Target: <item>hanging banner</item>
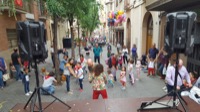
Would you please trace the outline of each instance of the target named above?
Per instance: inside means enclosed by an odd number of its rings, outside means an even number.
[[[21,0],[15,0],[15,5],[22,7],[23,5],[23,1]]]

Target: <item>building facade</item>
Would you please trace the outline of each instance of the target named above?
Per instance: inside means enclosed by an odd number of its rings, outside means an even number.
[[[106,18],[105,32],[105,36],[107,37],[107,41],[110,42],[112,42],[113,38],[113,35],[114,33],[111,26],[110,28],[108,25],[108,21],[107,18],[108,20],[108,15],[110,11],[114,11],[114,0],[107,0],[104,7],[106,8],[104,8],[106,13],[105,20]]]
[[[136,44],[138,50],[137,50],[139,58],[142,54],[146,54],[148,52],[149,48],[151,48],[154,43],[156,44],[158,48],[160,47],[159,42],[159,20],[160,20],[158,15],[159,15],[160,12],[153,12],[146,10],[146,2],[143,0],[115,0],[115,11],[121,10],[125,10],[124,11],[126,15],[126,21],[119,26],[115,27],[115,33],[116,37],[114,37],[114,43],[119,42],[122,46],[125,45],[129,50],[130,51],[134,43],[135,44]]]
[[[22,6],[15,4],[16,12],[16,18],[13,16],[9,16],[9,9],[10,7],[6,4],[3,2],[7,0],[2,0],[2,2],[0,2],[1,10],[0,21],[0,41],[2,42],[0,45],[0,56],[4,57],[7,63],[9,63],[11,59],[10,60],[11,57],[10,56],[13,51],[13,47],[14,48],[18,47],[17,35],[16,28],[16,22],[19,21],[32,20],[36,21],[40,21],[44,22],[46,30],[46,38],[48,49],[53,43],[53,22],[50,16],[48,16],[47,7],[46,9],[45,2],[41,0],[38,1],[32,0],[28,2],[24,1],[22,5]],[[58,40],[58,48],[62,48],[62,38],[66,36],[66,32],[68,32],[65,30],[67,25],[60,22],[59,21],[58,28],[58,34],[57,32]],[[1,4],[2,3],[4,3],[4,5]]]
[[[47,14],[46,10],[44,8],[44,3],[43,3],[39,1],[38,2],[34,1],[27,2],[23,2],[22,6],[16,5],[15,3],[16,13],[16,19],[14,16],[10,16],[9,18],[9,13],[10,7],[6,4],[6,0],[2,0],[2,2],[0,2],[5,4],[3,6],[1,3],[1,9],[3,9],[2,14],[1,16],[0,14],[0,23],[1,21],[0,28],[0,39],[2,43],[1,45],[0,43],[0,55],[5,58],[6,62],[10,62],[10,56],[13,51],[13,47],[14,48],[18,47],[17,35],[16,28],[16,22],[19,21],[31,20],[38,21],[43,21],[45,25],[47,34],[47,40],[50,40],[50,29],[46,14]]]

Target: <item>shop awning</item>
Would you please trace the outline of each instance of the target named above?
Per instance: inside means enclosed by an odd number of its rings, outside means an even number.
[[[149,11],[163,11],[167,12],[180,11],[192,10],[195,9],[200,8],[200,0],[158,0],[146,6],[146,9]]]

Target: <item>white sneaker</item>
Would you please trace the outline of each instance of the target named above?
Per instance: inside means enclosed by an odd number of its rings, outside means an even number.
[[[162,89],[164,90],[167,89],[165,85]]]
[[[28,96],[31,94],[27,93],[24,95]]]
[[[168,92],[167,89],[163,90],[167,93]]]
[[[29,90],[29,94],[32,94],[34,92],[30,91]]]

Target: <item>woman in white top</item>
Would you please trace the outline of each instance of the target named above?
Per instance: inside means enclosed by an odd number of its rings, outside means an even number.
[[[128,50],[126,46],[124,46],[122,50],[123,57],[124,65],[126,61],[127,64],[128,62]]]
[[[43,90],[46,90],[42,92],[44,93],[42,94],[53,94],[55,91],[55,86],[53,86],[53,82],[57,82],[57,81],[54,77],[54,72],[50,72],[49,75],[44,76],[44,81],[42,86]],[[49,93],[46,93],[47,92]]]

